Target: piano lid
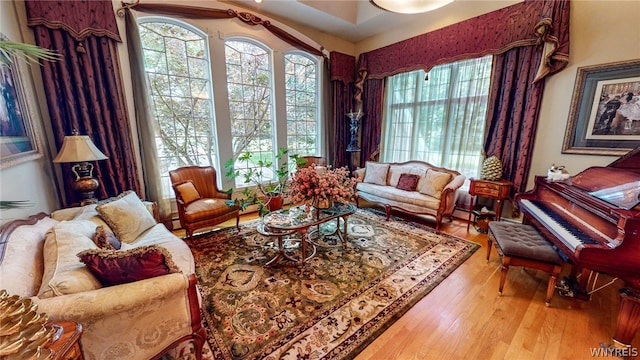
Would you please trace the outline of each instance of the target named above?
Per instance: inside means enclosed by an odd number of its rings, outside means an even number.
[[[632,209],[640,204],[640,147],[639,147],[613,162],[606,167],[593,167],[589,168],[569,179],[571,185],[587,192],[591,195],[607,202],[619,208],[627,210]]]
[[[622,184],[598,190],[598,191],[589,192],[589,194],[625,210],[630,210],[640,204],[640,181],[635,181]]]
[[[640,147],[635,148],[637,149],[632,150],[618,159],[608,165],[608,167],[611,167],[625,169],[635,172],[640,173]]]

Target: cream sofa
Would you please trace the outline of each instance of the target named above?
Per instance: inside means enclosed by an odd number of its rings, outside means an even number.
[[[447,216],[452,217],[458,195],[458,190],[464,183],[465,177],[456,171],[432,165],[421,161],[415,160],[401,163],[384,163],[367,161],[364,168],[353,171],[359,181],[356,187],[356,202],[360,207],[360,199],[383,206],[388,219],[393,208],[407,213],[433,215],[436,220],[436,229],[440,228],[443,217]]]
[[[83,328],[80,343],[85,360],[104,359],[155,359],[179,348],[192,346],[199,359],[206,336],[202,323],[196,283],[194,260],[188,246],[155,220],[149,211],[154,206],[141,202],[133,192],[114,199],[109,204],[123,205],[110,214],[110,226],[93,205],[56,211],[49,216],[43,213],[5,224],[0,232],[0,289],[6,289],[10,294],[31,298],[38,306],[38,311],[46,313],[51,321],[69,320],[80,323]],[[98,225],[108,226],[108,232],[115,228],[122,238],[121,251],[154,245],[164,248],[175,266],[181,271],[111,286],[103,286],[79,259],[76,253],[97,247],[91,237]]]

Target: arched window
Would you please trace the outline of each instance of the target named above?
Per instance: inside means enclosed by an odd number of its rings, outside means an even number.
[[[231,25],[233,36],[210,36],[193,25],[180,20],[157,16],[138,18],[151,104],[155,119],[156,140],[164,194],[173,195],[167,171],[187,165],[214,166],[219,171],[218,185],[227,188],[233,186],[232,180],[226,178],[224,166],[231,158],[237,160],[240,155],[250,153],[250,161],[235,161],[236,168],[242,173],[258,167],[258,161],[273,162],[274,169],[264,172],[263,182],[270,182],[278,165],[275,157],[280,148],[287,148],[290,155],[323,155],[321,143],[322,131],[320,100],[320,80],[323,69],[321,58],[293,48],[269,34],[245,34]],[[230,25],[224,22],[206,21],[207,32],[225,33]],[[246,187],[243,177],[236,177],[235,188]]]
[[[273,90],[271,52],[264,46],[253,41],[242,39],[231,39],[225,41],[225,52],[227,81],[233,154],[235,160],[242,154],[251,153],[251,161],[236,162],[236,169],[242,173],[258,167],[258,161],[274,162],[275,137],[273,115]],[[237,177],[236,182],[237,187],[247,186],[242,177]],[[269,181],[273,179],[273,173],[265,174],[264,181]]]
[[[217,146],[216,142],[208,45],[206,35],[197,29],[177,21],[155,18],[144,18],[139,20],[139,26],[151,104],[155,120],[155,134],[158,156],[165,193],[171,193],[168,171],[182,166],[191,165],[203,166],[217,164]]]
[[[285,77],[286,99],[287,129],[287,146],[290,153],[302,156],[320,156],[320,148],[319,85],[320,84],[318,62],[305,54],[297,52],[285,54]]]

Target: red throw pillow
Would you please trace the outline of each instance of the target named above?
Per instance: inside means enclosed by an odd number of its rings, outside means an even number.
[[[409,191],[415,191],[417,187],[420,177],[419,175],[403,173],[404,174],[401,174],[396,187],[399,189]]]
[[[109,286],[133,282],[157,276],[181,272],[171,258],[170,254],[165,248],[154,245],[149,246],[144,246],[124,251],[117,251],[101,249],[92,249],[83,251],[77,254],[80,259],[100,282],[104,287]]]

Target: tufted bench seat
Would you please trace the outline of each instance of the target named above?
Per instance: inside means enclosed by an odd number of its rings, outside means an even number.
[[[537,269],[546,272],[550,274],[547,290],[545,305],[549,306],[554,292],[557,279],[561,271],[562,260],[553,247],[552,244],[542,237],[534,227],[525,224],[493,221],[489,223],[489,227],[487,257],[487,262],[490,256],[492,245],[494,241],[501,258],[502,269],[499,289],[499,293],[502,294],[505,281],[509,266],[520,266]]]

